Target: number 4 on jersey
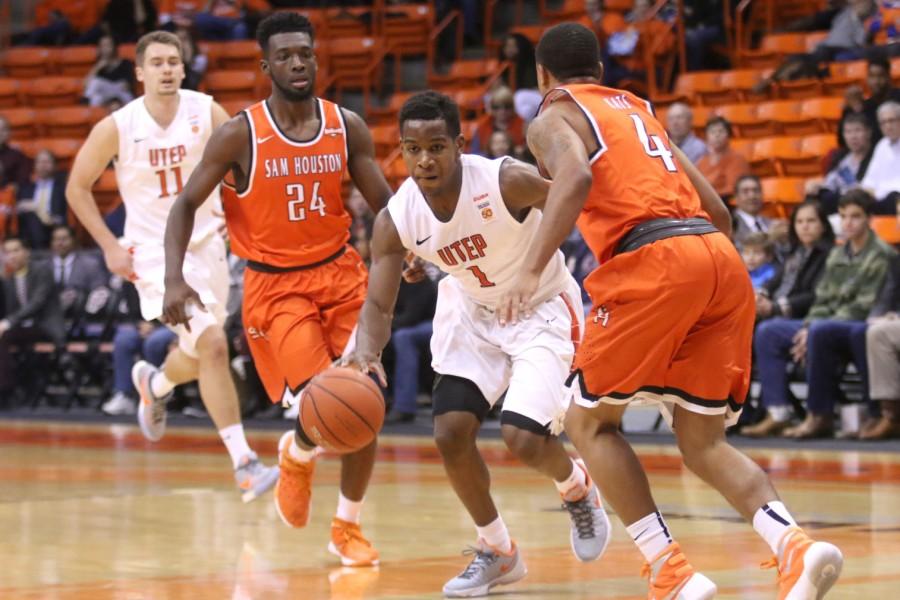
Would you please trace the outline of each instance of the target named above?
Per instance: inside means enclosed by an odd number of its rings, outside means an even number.
[[[651,157],[660,158],[669,172],[677,172],[677,167],[673,158],[673,153],[665,146],[664,142],[659,136],[648,134],[644,123],[638,114],[631,114],[630,116],[634,123],[637,133],[646,153]]]

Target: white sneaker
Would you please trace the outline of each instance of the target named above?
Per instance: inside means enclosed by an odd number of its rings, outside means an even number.
[[[116,392],[111,398],[104,403],[101,407],[102,412],[108,415],[133,415],[136,411],[136,401],[130,398],[122,392]]]
[[[294,420],[298,419],[299,415],[299,401],[292,405],[283,413],[282,417],[287,420]]]

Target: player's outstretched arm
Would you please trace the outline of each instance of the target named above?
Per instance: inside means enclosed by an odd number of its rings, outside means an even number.
[[[165,292],[163,305],[164,317],[169,324],[188,323],[189,318],[186,311],[186,303],[191,300],[199,307],[203,306],[198,295],[184,280],[182,271],[185,253],[193,230],[195,212],[206,200],[234,164],[239,163],[242,153],[247,151],[248,132],[246,121],[242,116],[230,120],[214,131],[206,145],[203,156],[174,203],[168,218],[164,237],[166,270],[165,281]]]
[[[566,114],[569,103],[558,103],[553,105],[532,122],[528,131],[528,143],[534,155],[547,171],[551,178],[542,220],[516,284],[502,297],[497,308],[498,317],[502,325],[516,323],[521,312],[526,318],[530,313],[530,303],[539,283],[541,273],[553,255],[571,232],[586,200],[592,184],[591,166],[584,143],[573,125],[573,119],[585,119],[580,113]]]
[[[383,385],[387,385],[385,373],[380,361],[380,354],[390,339],[391,325],[405,259],[407,252],[402,243],[388,209],[384,208],[380,211],[375,220],[371,245],[372,258],[367,295],[358,320],[355,351],[344,359],[343,363],[360,369],[366,372],[376,371]]]
[[[386,205],[393,193],[383,174],[376,160],[374,144],[367,125],[363,119],[354,112],[341,108],[346,123],[348,142],[348,170],[353,181],[375,214],[379,213]]]
[[[521,210],[529,207],[544,208],[550,186],[550,181],[542,177],[535,166],[509,157],[501,166],[499,180],[501,194],[507,207],[511,210]]]
[[[671,148],[688,177],[698,193],[703,208],[711,218],[712,222],[721,232],[730,237],[732,233],[732,217],[726,205],[708,181],[676,145],[672,144]]]
[[[118,153],[118,132],[113,116],[107,116],[94,126],[85,142],[79,150],[70,172],[66,189],[67,202],[79,220],[97,243],[103,252],[105,261],[110,271],[126,279],[134,279],[131,255],[122,247],[103,219],[92,193],[93,185]]]

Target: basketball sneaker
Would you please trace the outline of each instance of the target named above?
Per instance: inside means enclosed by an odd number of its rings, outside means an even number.
[[[647,577],[649,581],[649,587],[648,600],[711,600],[716,596],[717,588],[713,582],[700,573],[696,572],[681,550],[678,543],[673,542],[650,563],[645,563],[641,573],[641,577]]]
[[[252,452],[241,458],[239,466],[235,471],[235,479],[242,493],[242,501],[246,503],[251,502],[274,486],[279,478],[280,469],[276,466],[267,467],[260,462],[256,453]]]
[[[159,399],[153,393],[151,387],[151,379],[160,371],[156,366],[142,360],[135,363],[131,372],[133,385],[140,395],[137,411],[138,422],[143,435],[149,440],[155,442],[160,440],[165,432],[167,415],[166,404],[172,397],[172,391]]]
[[[275,486],[275,503],[278,514],[282,521],[290,527],[299,528],[303,527],[308,523],[311,500],[311,487],[315,466],[315,457],[308,462],[300,462],[290,456],[289,449],[293,440],[294,432],[289,430],[279,439],[279,462],[280,476]]]
[[[581,562],[588,562],[598,559],[604,552],[610,540],[611,534],[611,525],[608,517],[601,503],[599,491],[592,481],[582,461],[578,459],[575,464],[585,472],[587,491],[580,499],[572,501],[563,496],[564,507],[569,513],[571,522],[570,543],[574,554]]]
[[[813,541],[800,528],[792,527],[784,535],[779,545],[779,554],[761,565],[764,568],[777,568],[778,600],[820,600],[836,581],[842,571],[843,555],[837,547],[829,543]]]
[[[379,555],[370,542],[364,537],[358,524],[347,521],[334,517],[331,524],[331,540],[328,546],[329,552],[340,557],[342,565],[355,567],[366,566],[376,566],[379,562]]]
[[[455,598],[462,597],[475,597],[487,595],[493,586],[510,584],[522,579],[528,572],[514,541],[510,553],[504,553],[491,547],[483,540],[479,539],[477,547],[470,547],[462,553],[466,555],[475,555],[469,565],[458,575],[446,583],[443,588],[443,594],[447,597]]]

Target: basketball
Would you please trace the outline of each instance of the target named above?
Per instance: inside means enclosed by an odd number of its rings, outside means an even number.
[[[312,441],[323,448],[342,454],[349,453],[361,449],[374,440],[383,423],[385,411],[385,403],[380,389],[372,379],[357,370],[343,367],[333,367],[315,376],[305,388],[300,405],[300,420],[302,428]]]

